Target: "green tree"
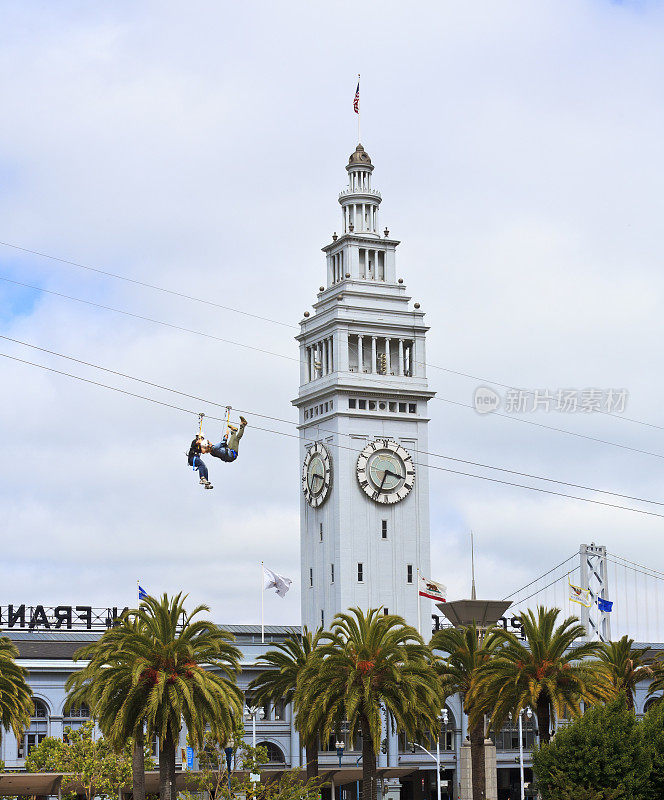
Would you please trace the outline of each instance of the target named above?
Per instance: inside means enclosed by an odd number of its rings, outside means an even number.
[[[644,794],[644,800],[662,800],[664,796],[664,704],[660,702],[653,705],[646,714],[641,723],[645,743],[650,750],[652,758],[652,766],[646,790]]]
[[[305,626],[300,637],[293,634],[275,648],[260,656],[257,662],[268,668],[252,681],[248,687],[257,703],[283,701],[290,704],[293,700],[299,675],[312,660],[317,657],[316,650],[321,636],[320,632],[313,634]],[[307,779],[315,778],[318,774],[318,744],[319,732],[301,723],[301,717],[297,713],[295,723],[305,746],[306,769]]]
[[[3,731],[12,731],[19,741],[30,722],[30,718],[33,708],[32,694],[27,682],[28,672],[15,662],[20,652],[7,636],[0,636],[0,741]]]
[[[633,648],[634,640],[625,635],[619,641],[604,643],[598,654],[598,662],[595,666],[605,672],[606,676],[616,695],[624,691],[628,708],[634,711],[634,694],[637,684],[641,681],[651,677],[653,673],[652,666],[652,658],[647,658],[648,648]]]
[[[319,732],[325,738],[334,733],[339,736],[342,722],[346,719],[351,739],[360,731],[362,736],[362,796],[367,800],[376,800],[376,753],[382,738],[382,708],[386,713],[386,725],[395,725],[414,740],[425,730],[432,731],[436,728],[442,698],[429,650],[416,630],[397,615],[384,615],[380,608],[366,612],[354,607],[349,612],[336,614],[330,631],[322,633],[316,656],[302,669],[295,695],[295,705],[307,737]]]
[[[74,655],[74,661],[88,661],[81,671],[70,674],[65,686],[68,692],[66,708],[84,703],[88,705],[101,731],[117,750],[123,750],[129,740],[133,740],[132,771],[132,787],[134,800],[145,800],[145,711],[147,700],[147,686],[141,696],[135,692],[133,705],[125,708],[125,702],[132,689],[134,661],[132,656],[122,650],[128,637],[133,637],[138,631],[139,622],[136,618],[123,617],[118,626],[107,630],[100,639],[78,650]]]
[[[494,653],[496,640],[492,634],[493,628],[485,632],[473,624],[465,627],[443,629],[434,634],[429,645],[432,651],[445,653],[443,657],[437,658],[435,665],[444,697],[446,698],[457,693],[461,695],[465,713],[470,716],[469,734],[471,750],[471,775],[473,800],[483,800],[486,795],[486,784],[484,751],[485,729],[483,715],[472,715],[474,690],[480,668],[486,664]]]
[[[103,737],[94,738],[94,722],[88,722],[76,729],[66,728],[66,742],[52,737],[45,738],[27,757],[25,766],[28,772],[54,772],[73,773],[76,781],[83,786],[85,797],[89,800],[100,797],[112,799],[117,798],[120,788],[128,784],[131,778],[132,743],[128,742],[122,752],[117,752],[108,740]]]
[[[110,731],[111,741],[121,741],[125,733],[137,731],[143,723],[150,739],[156,734],[159,738],[160,800],[175,800],[175,764],[176,748],[183,720],[194,745],[203,746],[206,725],[220,742],[229,737],[236,719],[242,718],[243,696],[233,680],[239,671],[240,651],[230,643],[234,637],[211,622],[194,618],[209,608],[201,604],[190,613],[183,607],[186,597],[180,593],[170,598],[165,593],[160,600],[150,597],[143,601],[138,610],[129,611],[119,627],[109,632],[109,639],[100,641],[100,656],[95,662],[95,668],[72,689],[74,697],[85,696],[85,686],[93,687],[97,668],[117,671],[117,682],[108,680],[108,691],[92,701],[102,726]]]
[[[536,612],[529,610],[519,615],[525,642],[506,630],[498,629],[493,635],[494,644],[500,645],[493,657],[482,667],[475,686],[478,705],[491,715],[491,726],[498,730],[510,713],[516,714],[527,706],[533,707],[537,716],[540,742],[547,743],[551,737],[552,717],[562,718],[569,713],[575,718],[581,715],[580,701],[594,702],[607,699],[613,695],[604,675],[585,659],[599,655],[603,646],[598,642],[587,642],[574,646],[577,640],[585,637],[585,630],[576,617],[569,617],[556,626],[560,610],[556,608],[549,609],[539,606]]]
[[[615,800],[641,800],[648,783],[652,760],[650,749],[644,739],[643,732],[633,713],[628,709],[624,695],[604,705],[598,705],[588,709],[582,717],[559,729],[551,742],[533,750],[533,767],[537,786],[544,800],[560,800],[562,788],[569,792],[579,791],[599,793],[600,797]]]

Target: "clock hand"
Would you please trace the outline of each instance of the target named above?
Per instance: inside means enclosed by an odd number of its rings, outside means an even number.
[[[387,477],[388,472],[386,469],[384,472],[383,479],[378,490],[379,493],[382,492],[385,481]]]
[[[400,479],[404,477],[400,474],[395,473],[389,470],[385,470],[385,475],[389,475],[388,474],[394,477],[396,477]]]

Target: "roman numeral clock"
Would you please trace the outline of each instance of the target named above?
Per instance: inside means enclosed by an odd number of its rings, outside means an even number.
[[[359,455],[356,466],[357,479],[362,490],[376,503],[393,504],[404,500],[413,488],[415,477],[415,471],[412,458],[409,452],[397,442],[386,439],[379,439],[367,445]]]

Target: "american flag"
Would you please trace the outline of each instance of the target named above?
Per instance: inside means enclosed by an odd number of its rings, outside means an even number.
[[[360,84],[358,79],[358,83],[353,103],[354,112],[359,114],[359,110],[360,88]]]

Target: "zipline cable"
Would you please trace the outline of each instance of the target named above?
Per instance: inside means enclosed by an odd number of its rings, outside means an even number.
[[[269,355],[292,361],[299,362],[298,358],[289,356],[224,338],[218,336],[149,317],[124,310],[68,295],[10,279],[5,276],[0,276],[0,280],[24,287],[56,296],[83,304],[120,314],[133,318],[154,323],[172,329],[192,334]]]
[[[108,306],[10,279],[5,276],[0,276],[0,280],[59,297],[156,324],[183,332],[189,333],[236,346],[299,363],[299,359],[289,356],[220,337],[207,333],[191,329],[171,323]],[[496,411],[487,416],[495,416],[544,429],[611,446],[644,455],[664,459],[664,454],[649,451],[604,439],[524,419]],[[436,396],[432,399],[466,408],[476,411],[473,406],[462,402]],[[343,373],[357,377],[356,373]]]
[[[73,261],[54,256],[6,242],[0,241],[0,245],[34,255],[93,272],[101,275],[130,283],[141,287],[150,289],[174,296],[221,309],[296,330],[297,326],[267,317],[252,313],[205,299],[129,277]]]
[[[58,257],[11,243],[0,241],[0,245],[102,275],[111,278],[181,298],[200,303],[271,323],[294,330],[300,329],[296,325],[249,312],[202,298],[112,272],[71,260]],[[415,361],[414,363],[423,365],[461,377],[497,386],[514,391],[518,391],[530,396],[535,396],[535,392],[498,381],[426,362]],[[649,427],[655,429],[664,430],[664,426],[630,417],[601,409],[594,409],[594,413],[599,413],[625,421]]]
[[[462,471],[436,465],[414,462],[416,466],[485,481],[524,489],[553,496],[562,497],[600,506],[618,509],[640,514],[664,519],[664,514],[577,496],[555,491]],[[76,375],[0,352],[0,356],[17,362],[67,377],[89,384],[104,388],[139,399],[143,399],[155,404],[164,406],[198,417],[198,412],[158,400]],[[259,430],[282,436],[299,440],[299,435],[256,426],[252,426],[255,430]],[[338,444],[329,443],[331,447],[347,450],[357,454],[361,452],[354,448]],[[207,418],[224,423],[224,418],[211,416]]]
[[[433,452],[419,450],[420,454],[482,468],[579,489],[605,494],[629,500],[656,505],[664,506],[664,502],[652,500],[617,492],[542,476]],[[67,355],[20,340],[0,334],[0,339],[18,344],[45,353],[80,364],[155,388],[212,405],[229,409],[228,405],[222,402],[214,401],[125,373],[71,356]],[[297,422],[264,414],[247,409],[239,408],[235,410],[264,419],[268,419],[290,425],[297,426]],[[330,433],[351,438],[352,435],[316,426],[317,432]]]

